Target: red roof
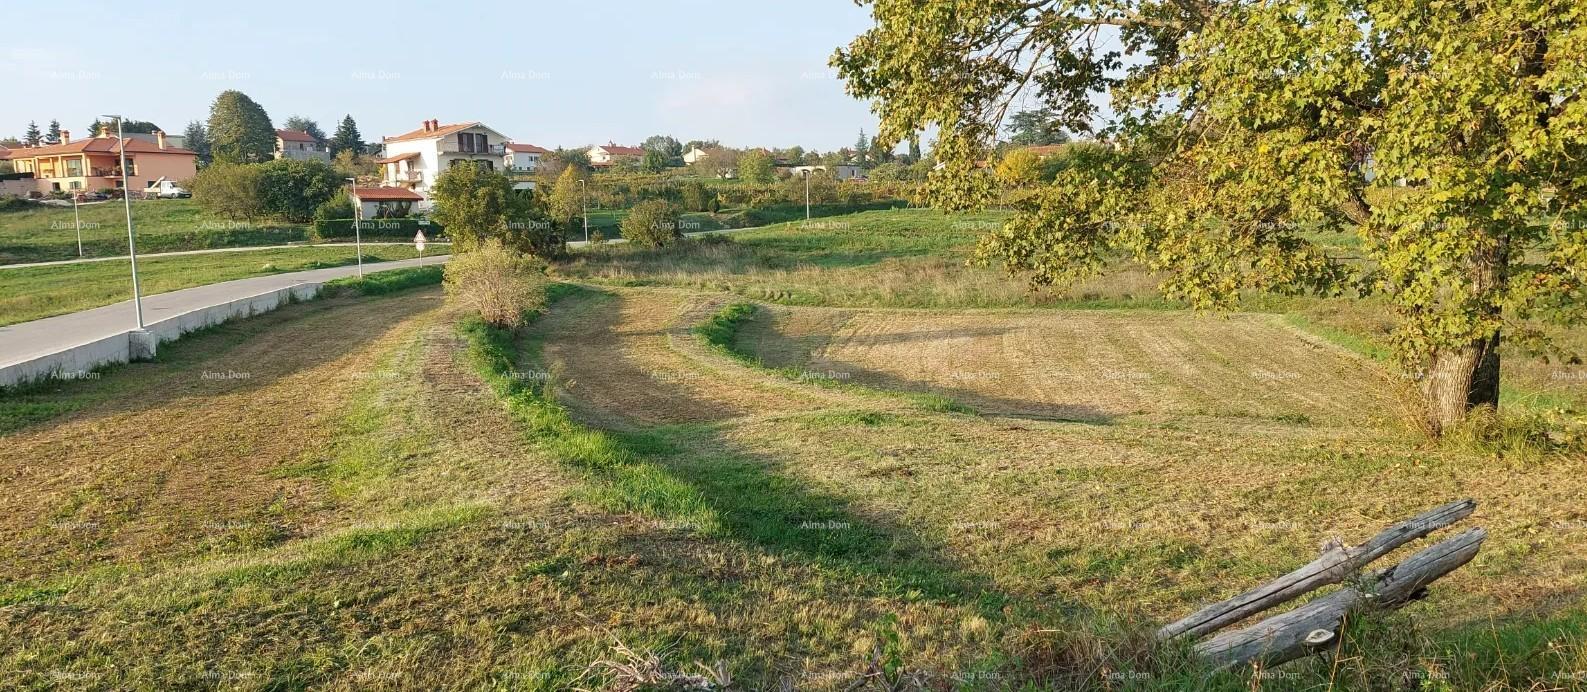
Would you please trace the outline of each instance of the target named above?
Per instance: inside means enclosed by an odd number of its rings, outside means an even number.
[[[277,129],[275,132],[277,137],[284,141],[309,142],[317,142],[315,137],[305,132],[285,129]]]
[[[481,125],[481,122],[472,122],[444,125],[440,125],[434,130],[420,129],[392,137],[387,137],[383,140],[388,142],[427,139],[444,137],[453,133]]]
[[[82,138],[68,143],[35,147],[25,147],[11,151],[10,158],[26,158],[67,154],[94,153],[108,153],[119,154],[118,139],[114,137]],[[138,139],[128,138],[126,148],[126,152],[134,154],[168,154],[196,156],[196,152],[171,146],[161,149],[156,144]]]
[[[11,158],[11,151],[8,147],[0,146],[0,160],[6,160]]]
[[[373,188],[354,188],[354,196],[362,201],[421,201],[424,197],[413,191],[405,188],[395,187],[375,187]]]
[[[637,147],[631,147],[608,144],[609,145],[598,145],[596,146],[613,156],[641,156],[645,153],[644,149]]]
[[[530,144],[507,143],[506,147],[508,151],[523,153],[537,153],[541,154],[550,153],[550,150]]]

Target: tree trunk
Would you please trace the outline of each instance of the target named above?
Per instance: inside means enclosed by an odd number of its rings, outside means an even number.
[[[1442,350],[1436,354],[1422,384],[1422,388],[1427,411],[1427,421],[1433,432],[1440,433],[1450,426],[1462,420],[1468,411],[1478,406],[1489,405],[1497,408],[1499,401],[1500,363],[1499,347],[1501,334],[1496,331],[1490,338],[1478,340],[1458,349]]]

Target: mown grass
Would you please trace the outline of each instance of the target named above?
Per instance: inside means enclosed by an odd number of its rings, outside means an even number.
[[[283,244],[308,241],[307,225],[275,222],[255,223],[230,221],[210,216],[191,200],[134,200],[131,205],[140,253],[152,253],[216,248]],[[74,259],[78,258],[77,223],[71,206],[34,204],[22,210],[0,213],[0,264],[22,263]],[[126,212],[121,201],[79,205],[78,211],[81,217],[84,257],[123,256],[127,251]]]
[[[131,299],[130,263],[121,259],[88,263],[0,270],[0,325],[12,324],[89,309]],[[278,249],[164,257],[140,258],[139,275],[143,294],[150,295],[219,282],[280,273],[343,266],[357,262],[355,248],[338,246]],[[412,247],[400,245],[364,247],[365,263],[410,259],[419,256]]]

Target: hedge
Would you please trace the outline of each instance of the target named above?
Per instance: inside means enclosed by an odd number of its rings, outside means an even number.
[[[421,229],[428,239],[434,240],[445,233],[441,225],[433,221],[411,218],[399,219],[366,219],[358,222],[360,234],[364,238],[411,240]],[[313,222],[313,238],[319,241],[343,239],[350,239],[355,237],[352,219],[326,219]]]

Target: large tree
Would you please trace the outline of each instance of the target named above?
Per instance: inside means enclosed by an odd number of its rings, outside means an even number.
[[[552,220],[562,229],[565,237],[572,237],[572,229],[579,228],[582,234],[583,223],[584,201],[586,192],[583,188],[583,170],[577,167],[565,165],[556,179],[549,197],[548,212]]]
[[[199,163],[207,165],[211,160],[211,151],[209,143],[207,129],[202,121],[190,121],[184,131],[185,147],[197,154]]]
[[[1097,130],[1113,147],[1091,150],[1021,208],[1013,220],[982,243],[982,256],[1043,285],[1072,283],[1127,255],[1166,275],[1163,291],[1201,308],[1232,308],[1244,290],[1382,292],[1399,316],[1393,342],[1424,395],[1428,425],[1440,431],[1477,405],[1497,405],[1501,332],[1540,345],[1539,323],[1583,318],[1587,272],[1587,6],[1576,0],[1277,0],[1257,3],[1198,0],[1101,0],[1084,4],[1039,0],[871,0],[876,25],[833,58],[853,95],[873,99],[889,142],[931,125],[940,128],[934,155],[945,165],[930,175],[933,202],[951,208],[977,207],[988,198],[992,183],[977,168],[1012,100],[1036,97],[1070,130]],[[1347,262],[1314,243],[1318,231],[1359,234],[1366,261]]]
[[[153,122],[133,119],[125,119],[121,124],[121,132],[128,134],[151,134],[162,129]],[[102,131],[108,133],[109,136],[115,136],[117,132],[117,123],[114,119],[106,121],[96,118],[90,125],[87,131],[89,136],[98,136]]]
[[[736,162],[737,172],[737,177],[741,180],[754,183],[769,183],[775,179],[773,161],[769,153],[761,149],[751,149],[740,154]]]
[[[515,191],[511,180],[504,174],[472,165],[458,165],[447,169],[437,178],[430,195],[435,205],[434,219],[442,225],[458,251],[464,252],[483,246],[487,240],[499,240],[507,247],[528,254],[548,258],[562,255],[566,248],[561,228],[552,222],[542,199],[532,192]]]
[[[329,150],[333,157],[344,151],[350,151],[356,154],[365,154],[366,148],[355,121],[349,114],[344,116],[329,143]]]
[[[53,118],[49,123],[44,135],[44,144],[60,144],[62,140],[62,133],[59,121]]]
[[[23,137],[23,142],[28,146],[39,146],[43,140],[43,136],[35,121],[30,121]]]
[[[653,135],[642,142],[640,147],[646,150],[658,152],[668,160],[679,157],[685,152],[683,146],[674,138],[667,135]]]
[[[1051,108],[1038,108],[1018,112],[1009,117],[1006,128],[1010,135],[1009,143],[1019,146],[1033,146],[1063,144],[1070,139],[1060,123],[1058,114]]]
[[[274,128],[266,111],[244,93],[234,90],[221,92],[212,105],[207,127],[208,138],[213,160],[226,163],[250,163],[268,161],[273,157],[275,142]]]

